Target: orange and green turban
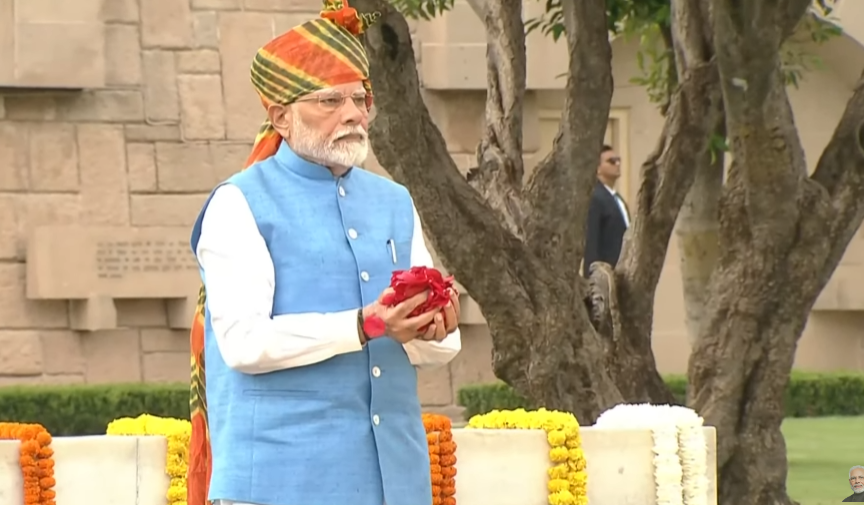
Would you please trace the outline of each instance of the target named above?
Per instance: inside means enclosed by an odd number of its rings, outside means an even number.
[[[361,14],[349,6],[346,0],[325,0],[320,19],[315,19],[302,24],[273,40],[259,50],[252,61],[251,80],[265,108],[273,104],[287,105],[301,97],[315,91],[351,82],[361,81],[370,95],[369,64],[364,47],[357,37],[381,14]],[[252,153],[247,161],[247,166],[273,155],[281,142],[281,138],[266,121],[258,134]]]
[[[287,105],[312,92],[351,82],[361,81],[371,97],[369,65],[365,50],[357,37],[381,14],[360,14],[343,0],[325,0],[320,18],[302,24],[273,40],[259,50],[252,63],[251,80],[265,108],[273,104]],[[187,505],[209,505],[207,497],[212,466],[208,424],[204,346],[204,310],[206,292],[203,286],[199,290],[198,302],[190,336],[191,352],[191,385],[190,389],[191,433],[187,479]],[[253,149],[243,169],[276,153],[283,139],[266,120],[256,138]]]

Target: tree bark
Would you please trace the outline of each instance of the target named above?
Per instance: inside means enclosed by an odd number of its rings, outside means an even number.
[[[707,289],[718,258],[719,219],[719,204],[723,186],[724,164],[724,152],[716,152],[703,157],[694,168],[695,175],[693,184],[684,202],[676,227],[677,244],[680,258],[680,268],[684,300],[685,320],[691,349],[696,345],[700,331],[700,325],[704,318]]]
[[[733,160],[720,204],[720,244],[716,269],[709,282],[705,315],[689,366],[691,405],[717,430],[720,503],[739,505],[792,502],[786,493],[786,452],[780,428],[783,418],[783,398],[798,341],[812,307],[864,217],[864,158],[861,126],[864,121],[864,90],[859,86],[813,176],[808,179],[805,161],[780,70],[779,47],[809,6],[808,0],[794,0],[744,5],[730,0],[712,0],[712,18]]]

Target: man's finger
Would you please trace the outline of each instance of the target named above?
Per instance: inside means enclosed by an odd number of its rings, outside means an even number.
[[[457,320],[458,321],[461,316],[461,306],[459,300],[459,294],[455,291],[451,291],[450,300],[455,312]]]
[[[436,327],[435,338],[436,341],[442,341],[448,334],[447,328],[445,326],[444,319],[443,315],[439,312],[435,317],[433,324]]]
[[[395,307],[395,313],[400,319],[406,317],[416,308],[426,301],[429,293],[428,291],[424,291],[404,301]]]
[[[422,340],[427,341],[431,341],[435,340],[437,329],[435,324],[433,322],[427,329],[423,334],[418,337]]]
[[[446,323],[446,333],[448,334],[453,332],[458,326],[458,316],[456,312],[455,308],[452,303],[443,309],[443,313],[444,319]]]
[[[406,326],[417,329],[421,328],[432,322],[434,318],[436,313],[438,313],[438,309],[434,309],[427,312],[414,317],[405,320]]]

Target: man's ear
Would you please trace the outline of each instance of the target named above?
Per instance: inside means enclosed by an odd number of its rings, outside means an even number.
[[[267,110],[268,118],[272,126],[284,137],[286,132],[288,132],[292,123],[292,117],[293,111],[291,107],[287,105],[282,105],[274,104],[269,106]]]

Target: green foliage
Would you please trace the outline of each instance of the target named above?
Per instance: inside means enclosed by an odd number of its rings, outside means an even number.
[[[864,373],[841,372],[837,373],[819,373],[793,372],[785,395],[785,411],[787,417],[851,416],[864,414]],[[506,385],[501,383],[466,386],[458,391],[458,404],[466,408],[465,418],[497,409],[537,408]],[[670,375],[664,379],[680,404],[685,404],[687,391],[686,376]]]
[[[786,84],[797,88],[805,73],[812,70],[818,70],[822,68],[821,58],[809,52],[806,47],[813,44],[820,45],[842,34],[842,29],[828,17],[814,15],[804,17],[794,35],[788,39],[786,43],[781,49],[781,58],[783,73]]]
[[[669,68],[675,61],[667,38],[662,36],[670,27],[670,0],[607,0],[607,24],[611,34],[639,40],[641,50],[637,53],[638,75],[631,78],[630,82],[644,87],[650,100],[657,104],[666,104],[675,83],[668,80],[676,74]],[[821,67],[821,60],[806,49],[809,43],[821,44],[842,33],[841,29],[829,18],[833,8],[827,0],[813,0],[813,15],[805,16],[795,34],[781,49],[782,67],[787,84],[797,87],[806,72]],[[543,15],[527,20],[526,31],[539,30],[557,41],[564,32],[561,0],[545,0],[545,11]]]
[[[669,100],[670,78],[670,67],[674,66],[673,55],[672,51],[667,49],[663,39],[660,25],[649,25],[639,29],[635,34],[639,38],[641,50],[635,55],[640,75],[631,78],[630,82],[644,87],[651,103],[661,104]]]
[[[727,140],[724,136],[714,133],[709,139],[709,150],[712,164],[716,163],[721,153],[729,152],[730,150]]]
[[[104,434],[108,423],[120,417],[136,417],[145,413],[163,417],[189,419],[189,384],[121,384],[117,385],[52,386],[27,386],[0,388],[0,422],[25,422],[42,424],[53,436],[72,436]]]
[[[390,0],[390,3],[394,5],[406,18],[429,20],[447,11],[451,10],[454,4],[454,0]]]
[[[629,31],[633,31],[645,26],[658,24],[668,26],[670,10],[670,0],[607,0],[607,27],[611,34],[619,34]],[[562,0],[537,0],[546,2],[544,14],[526,21],[526,29],[529,33],[535,30],[540,30],[543,34],[552,36],[557,41],[564,32],[562,5]]]

